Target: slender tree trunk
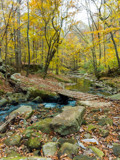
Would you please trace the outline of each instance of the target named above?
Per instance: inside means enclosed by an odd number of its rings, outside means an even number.
[[[118,66],[120,69],[120,60],[118,51],[116,43],[114,39],[114,36],[112,32],[110,32],[111,37],[114,47],[116,55],[116,57],[118,62]]]
[[[22,71],[21,70],[21,64],[22,66],[21,61],[21,42],[20,38],[21,40],[20,27],[20,4],[21,0],[17,0],[18,5],[17,12],[17,22],[18,26],[17,33],[17,45],[16,58],[16,67],[18,72]]]
[[[30,61],[30,47],[29,34],[29,0],[27,0],[28,14],[28,20],[27,31],[27,35],[28,49],[28,65],[26,77],[27,76],[29,75]]]

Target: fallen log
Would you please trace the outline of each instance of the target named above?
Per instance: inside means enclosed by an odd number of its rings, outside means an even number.
[[[0,126],[0,133],[5,133],[8,128],[9,124],[11,124],[15,119],[17,115],[15,113],[14,115],[10,117],[7,121]]]

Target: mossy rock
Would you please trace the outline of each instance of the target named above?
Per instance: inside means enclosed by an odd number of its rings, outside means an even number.
[[[7,157],[20,157],[21,155],[17,152],[13,150],[8,150],[6,154],[7,154]]]
[[[21,144],[21,139],[22,139],[20,135],[18,134],[14,134],[16,135],[12,135],[9,139],[8,137],[4,142],[6,145],[11,146],[20,146]]]
[[[90,148],[98,157],[102,158],[104,155],[104,153],[100,150],[97,148],[93,146],[89,146],[88,148]]]
[[[64,143],[58,152],[58,157],[61,157],[62,155],[67,154],[68,157],[72,158],[73,155],[77,155],[78,153],[78,149],[79,147],[75,144],[68,143]]]
[[[52,118],[45,118],[47,119],[43,119],[35,123],[29,127],[27,128],[30,129],[34,129],[38,131],[40,130],[41,131],[44,133],[45,133],[49,134],[51,131],[50,124],[52,120]]]
[[[76,139],[72,139],[70,138],[71,139],[60,138],[58,141],[60,147],[65,143],[69,143],[73,144],[77,143]]]
[[[87,130],[89,131],[94,130],[99,127],[97,127],[97,126],[93,124],[90,124],[86,127],[88,127]]]
[[[79,155],[77,156],[76,156],[72,159],[75,160],[96,160],[96,158],[94,157],[89,157],[85,155]]]
[[[42,100],[47,100],[48,98],[56,96],[56,93],[50,92],[51,91],[40,90],[33,87],[29,87],[31,88],[28,88],[29,99],[33,99],[39,96],[39,98],[40,96]]]
[[[42,135],[40,133],[36,132],[35,133],[34,132],[28,140],[27,145],[27,146],[30,150],[33,149],[40,149],[42,144]]]
[[[28,128],[24,130],[23,134],[23,138],[30,138],[34,132],[34,130],[32,129],[28,129]]]
[[[105,125],[111,125],[112,127],[113,123],[113,120],[109,118],[103,118],[98,121],[98,125],[104,126]]]

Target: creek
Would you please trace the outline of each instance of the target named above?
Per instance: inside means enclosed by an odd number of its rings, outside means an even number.
[[[65,89],[78,91],[86,93],[89,93],[101,96],[107,96],[112,95],[106,91],[101,89],[102,88],[95,88],[93,85],[94,83],[95,82],[89,79],[78,77],[72,77],[71,79],[73,83],[69,84],[66,85]],[[7,116],[13,111],[17,109],[23,105],[26,106],[30,106],[34,109],[36,109],[39,104],[40,103],[28,102],[24,102],[26,103],[21,103],[16,105],[12,105],[8,104],[4,107],[1,107],[0,110],[0,122],[3,122],[4,121],[6,116]],[[45,108],[53,108],[55,107],[60,108],[64,106],[75,106],[76,102],[76,101],[68,99],[66,100],[68,101],[65,101],[59,97],[57,98],[59,99],[53,98],[54,99],[50,102],[45,102],[41,104],[43,104]]]
[[[33,110],[37,109],[37,106],[41,103],[27,102],[25,103],[21,103],[17,105],[11,105],[9,104],[4,107],[0,108],[0,122],[1,122],[5,121],[5,117],[7,116],[13,111],[24,105],[25,106],[30,106],[34,109]],[[46,102],[42,103],[45,108],[56,108],[54,107],[60,108],[64,106],[75,106],[76,102],[77,101],[72,100],[68,100],[67,104],[62,103],[62,104],[55,102]]]
[[[72,83],[67,85],[66,85],[65,89],[69,90],[78,91],[86,93],[88,93],[96,95],[106,97],[104,96],[109,96],[112,94],[106,90],[102,88],[98,88],[94,86],[94,82],[95,83],[93,80],[86,78],[81,77],[77,76],[79,77],[75,77],[69,78],[72,80],[73,84]]]

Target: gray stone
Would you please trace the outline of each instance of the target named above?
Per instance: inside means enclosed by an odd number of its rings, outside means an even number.
[[[68,143],[64,143],[58,152],[58,157],[60,158],[62,155],[67,154],[68,157],[72,158],[74,156],[72,155],[77,155],[78,151],[78,146],[75,144]]]
[[[120,155],[120,144],[114,143],[113,146],[113,151],[114,155],[119,157]]]
[[[20,146],[21,144],[21,136],[17,134],[14,134],[16,135],[12,135],[9,139],[8,137],[4,142],[6,145],[11,146]]]
[[[8,100],[4,98],[3,97],[0,101],[0,107],[5,106],[7,104]]]
[[[58,147],[58,143],[56,142],[49,142],[43,145],[43,150],[44,156],[54,156],[57,151]]]
[[[21,80],[16,78],[15,76],[21,76],[21,74],[19,73],[13,73],[15,74],[11,75],[10,79],[11,77],[11,80],[18,82],[22,81]]]
[[[111,106],[111,102],[106,102],[92,101],[79,101],[79,103],[80,105],[92,107],[97,108],[106,107],[110,107]]]
[[[31,106],[26,106],[22,105],[21,107],[14,111],[10,113],[9,117],[10,115],[10,117],[16,114],[17,113],[24,116],[25,118],[26,119],[30,117],[32,115],[33,111]]]
[[[51,123],[51,127],[53,130],[61,135],[66,135],[74,133],[78,131],[79,131],[81,124],[82,124],[83,118],[85,111],[85,107],[80,106],[76,106],[78,107],[75,107],[68,109],[64,111],[60,114],[53,118],[52,122]]]

